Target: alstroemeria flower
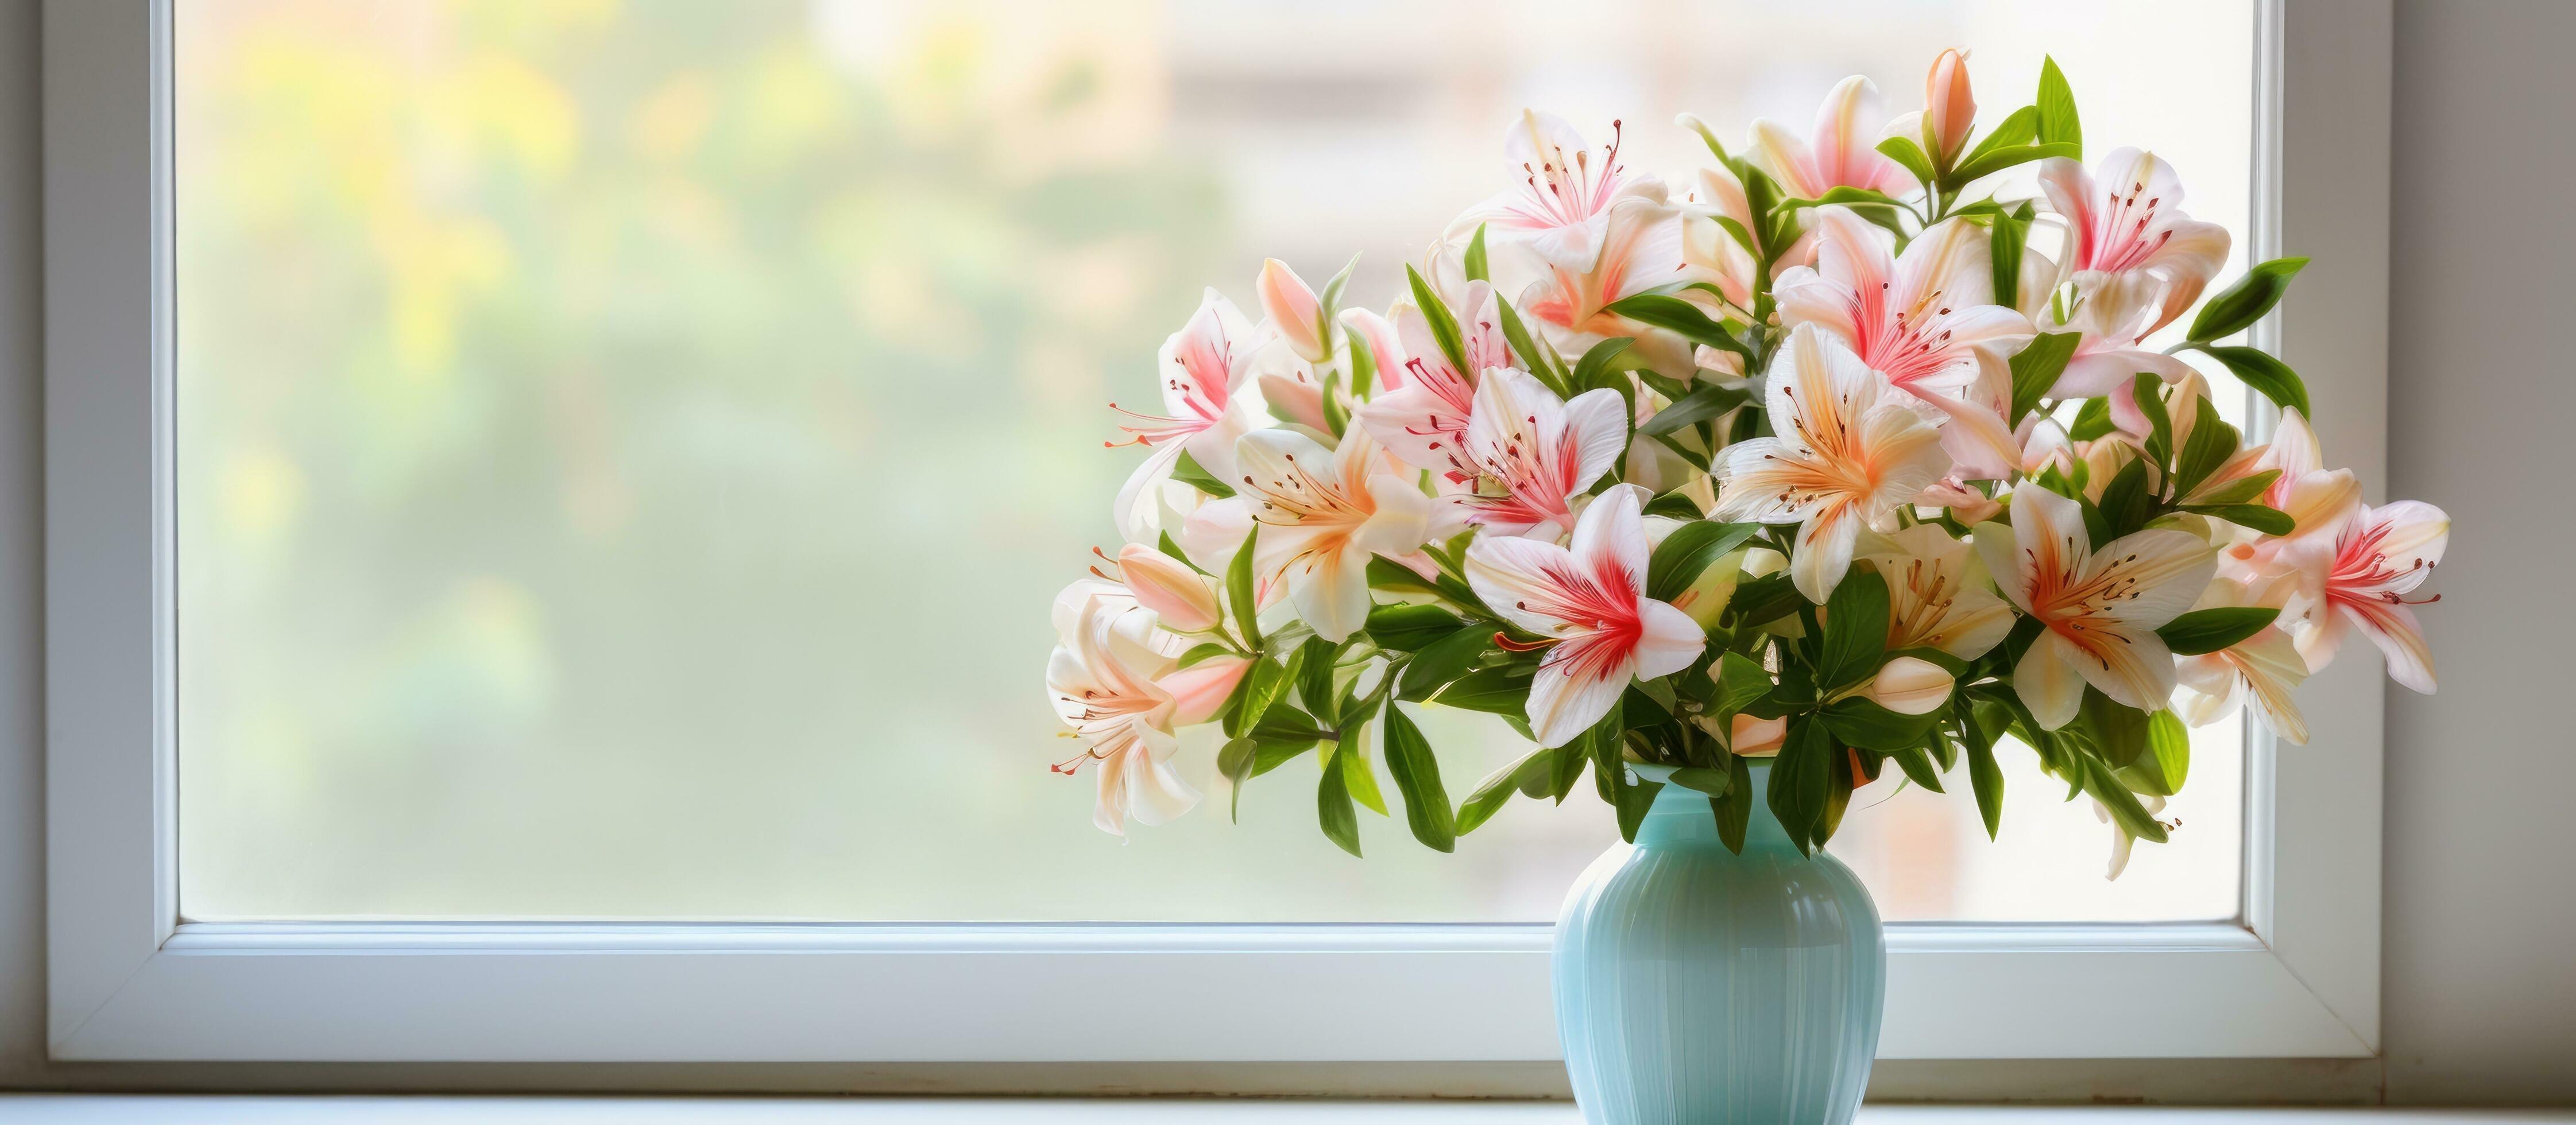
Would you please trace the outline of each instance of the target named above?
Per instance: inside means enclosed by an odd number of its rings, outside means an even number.
[[[2117,703],[2143,711],[2162,709],[2172,695],[2177,678],[2171,651],[2155,630],[2189,608],[2207,587],[2216,567],[2215,552],[2200,537],[2178,530],[2148,528],[2092,548],[2079,504],[2027,479],[2013,490],[2012,525],[1983,524],[1973,532],[1978,551],[2003,591],[2021,611],[2046,626],[2014,668],[2013,681],[2020,698],[2044,728],[2055,730],[2075,717],[2087,682]]]
[[[2017,310],[1993,303],[1989,241],[1985,230],[1955,217],[1931,227],[1909,243],[1901,259],[1890,254],[1887,234],[1842,206],[1817,209],[1818,265],[1793,267],[1781,273],[1775,291],[1783,324],[1813,323],[1843,338],[1865,364],[1950,417],[1944,442],[1954,460],[1980,478],[1999,478],[2008,471],[2015,449],[2010,430],[1993,400],[1996,383],[2008,402],[2010,380],[2003,363],[1979,351],[2029,338],[2034,328]],[[1999,375],[1978,385],[1989,367]]]
[[[1456,314],[1464,356],[1472,369],[1460,372],[1440,348],[1423,313],[1408,303],[1395,307],[1394,333],[1401,345],[1401,356],[1393,366],[1380,362],[1379,378],[1384,390],[1357,410],[1356,421],[1390,452],[1410,465],[1440,473],[1454,484],[1472,480],[1480,470],[1465,449],[1470,416],[1474,410],[1476,372],[1513,365],[1499,322],[1495,296],[1486,281],[1466,283],[1462,313]]]
[[[1163,627],[1179,633],[1204,632],[1216,628],[1224,620],[1215,582],[1188,564],[1142,544],[1129,543],[1122,548],[1117,559],[1122,578],[1140,604],[1156,612]]]
[[[1949,699],[1954,687],[1954,677],[1944,667],[1916,657],[1900,656],[1887,661],[1875,675],[1859,689],[1860,693],[1893,713],[1922,716],[1938,708]]]
[[[2129,393],[2137,374],[2149,373],[2168,383],[2179,381],[2193,371],[2189,364],[2142,343],[2156,325],[2161,306],[2156,302],[2164,283],[2143,273],[2100,276],[2092,285],[2078,289],[2070,316],[2061,326],[2042,325],[2042,331],[2075,331],[2083,336],[2048,396],[2059,400],[2108,396],[2115,423],[2145,429],[2145,422]]]
[[[1778,123],[1758,119],[1753,126],[1752,157],[1793,197],[1816,199],[1838,185],[1879,191],[1895,196],[1906,194],[1913,186],[1909,173],[1874,149],[1881,132],[1877,89],[1867,78],[1855,75],[1838,82],[1819,109],[1810,141],[1802,141]]]
[[[1475,406],[1465,439],[1468,453],[1483,474],[1502,486],[1502,494],[1463,493],[1448,499],[1465,511],[1467,520],[1503,534],[1543,533],[1550,540],[1574,527],[1573,501],[1615,465],[1629,440],[1626,401],[1614,390],[1602,387],[1563,401],[1531,375],[1509,367],[1486,370],[1475,392]]]
[[[1209,509],[1236,503],[1262,528],[1256,541],[1255,574],[1278,576],[1302,619],[1320,636],[1337,644],[1362,627],[1371,603],[1365,567],[1373,555],[1397,558],[1415,553],[1428,537],[1434,504],[1363,429],[1346,433],[1337,449],[1329,450],[1300,433],[1276,428],[1246,434],[1238,444],[1238,496],[1208,505]]]
[[[1666,201],[1658,182],[1612,201],[1601,252],[1592,270],[1574,270],[1550,263],[1546,277],[1527,288],[1517,307],[1526,316],[1563,337],[1589,339],[1615,336],[1646,337],[1645,327],[1606,311],[1608,304],[1670,282],[1685,280],[1681,212]]]
[[[1188,323],[1164,342],[1156,360],[1167,417],[1120,410],[1131,419],[1120,427],[1132,435],[1129,443],[1148,445],[1155,452],[1133,472],[1118,494],[1114,510],[1128,541],[1145,541],[1142,500],[1151,486],[1167,477],[1183,452],[1221,480],[1233,475],[1235,440],[1253,427],[1257,406],[1243,392],[1256,347],[1252,326],[1223,295],[1210,288]]]
[[[1895,550],[1864,556],[1861,561],[1885,580],[1890,598],[1887,651],[1929,647],[1966,661],[1979,658],[2008,635],[2017,619],[2010,605],[1988,590],[1984,566],[1969,546],[1935,524],[1919,524],[1885,537]]]
[[[1622,484],[1589,505],[1575,527],[1570,549],[1532,539],[1480,536],[1469,545],[1464,563],[1468,582],[1481,599],[1515,625],[1552,641],[1537,670],[1525,710],[1534,736],[1543,748],[1563,745],[1606,716],[1633,678],[1651,679],[1688,669],[1703,649],[1706,635],[1684,612],[1643,595],[1650,552],[1642,524],[1643,489]]]
[[[1849,568],[1859,531],[1897,505],[1910,501],[1950,468],[1937,428],[1881,374],[1869,368],[1836,338],[1811,324],[1798,326],[1768,372],[1767,409],[1776,437],[1753,439],[1727,447],[1723,486],[1711,518],[1800,525],[1791,562],[1792,584],[1812,602],[1823,604]]]
[[[1478,225],[1487,225],[1490,238],[1526,245],[1551,266],[1576,273],[1590,272],[1602,255],[1613,201],[1655,181],[1650,177],[1632,177],[1618,162],[1623,123],[1613,120],[1613,141],[1596,155],[1572,126],[1555,115],[1526,109],[1505,138],[1508,173],[1520,183],[1464,213],[1452,226],[1452,239],[1469,236]]]
[[[2184,192],[2171,166],[2151,153],[2121,147],[2100,161],[2098,177],[2087,174],[2078,160],[2052,157],[2041,162],[2038,178],[2052,208],[2067,221],[2069,232],[2062,268],[2083,288],[2090,288],[2085,274],[2135,274],[2155,278],[2158,292],[2138,337],[2153,332],[2189,309],[2226,259],[2231,239],[2223,226],[2191,219],[2179,208]]]
[[[2192,726],[2206,725],[2233,714],[2249,700],[2266,726],[2283,740],[2304,746],[2309,731],[2291,693],[2310,673],[2289,632],[2276,622],[2233,646],[2217,652],[2179,657],[2177,667],[2180,689],[2173,702],[2177,715]],[[2196,608],[2236,607],[2262,605],[2281,609],[2286,586],[2269,582],[2261,594],[2244,583],[2223,578],[2213,583]]]
[[[1310,287],[1286,264],[1276,259],[1267,259],[1256,283],[1257,294],[1266,314],[1281,338],[1296,355],[1312,364],[1330,360],[1333,351],[1330,328],[1319,300]]]
[[[2350,632],[2359,631],[2383,652],[2391,679],[2419,693],[2432,694],[2437,689],[2433,658],[2412,607],[2439,597],[2411,601],[2406,598],[2429,577],[2447,547],[2449,519],[2441,509],[2422,502],[2402,501],[2376,508],[2364,507],[2338,530],[2329,554],[2314,540],[2299,545],[2307,561],[2301,568],[2317,575],[2303,584],[2318,591],[2293,636],[2310,669],[2325,668]]]
[[[1060,717],[1086,745],[1083,753],[1052,768],[1069,775],[1087,761],[1098,762],[1095,824],[1105,832],[1121,836],[1129,818],[1150,826],[1164,824],[1195,806],[1201,795],[1173,770],[1168,760],[1179,744],[1173,733],[1175,703],[1170,693],[1152,682],[1173,660],[1137,643],[1130,634],[1137,618],[1151,619],[1151,615],[1120,595],[1096,593],[1082,598],[1049,661],[1046,684]]]

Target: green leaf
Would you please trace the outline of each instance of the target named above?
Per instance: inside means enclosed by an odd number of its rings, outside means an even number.
[[[1563,375],[1552,356],[1552,349],[1541,350],[1546,347],[1533,338],[1511,303],[1498,297],[1496,301],[1501,327],[1510,350],[1520,359],[1522,366],[1562,397],[1569,397],[1570,388],[1565,385]]]
[[[1248,735],[1229,740],[1220,751],[1217,760],[1219,771],[1230,781],[1230,820],[1239,824],[1240,796],[1246,782],[1251,777],[1258,747],[1257,741]]]
[[[1456,816],[1456,833],[1463,836],[1485,822],[1514,795],[1549,777],[1554,765],[1555,750],[1547,748],[1535,749],[1513,764],[1499,769],[1482,780],[1460,807]]]
[[[1703,386],[1659,411],[1638,427],[1639,432],[1649,436],[1661,436],[1719,417],[1750,400],[1750,392],[1740,388],[1729,388],[1712,384]]]
[[[1303,655],[1302,650],[1292,651],[1285,664],[1262,657],[1256,657],[1244,680],[1241,704],[1231,716],[1230,734],[1238,734],[1255,730],[1297,674],[1297,666]]]
[[[1607,305],[1606,311],[1652,326],[1672,331],[1692,342],[1735,353],[1749,361],[1753,358],[1750,348],[1692,303],[1668,294],[1640,293]]]
[[[1830,785],[1835,748],[1825,724],[1802,717],[1791,721],[1783,749],[1773,764],[1766,799],[1771,812],[1804,853],[1824,815]]]
[[[1320,338],[1330,342],[1332,325],[1340,305],[1342,296],[1361,256],[1356,252],[1335,276],[1329,280],[1319,297],[1317,330]]]
[[[2016,423],[2037,406],[2061,376],[2082,337],[2080,332],[2038,334],[2009,360],[2013,385],[2011,422]]]
[[[1406,820],[1416,839],[1437,851],[1453,852],[1458,831],[1455,815],[1442,783],[1438,761],[1414,722],[1392,703],[1386,709],[1383,750],[1387,767],[1406,806]]]
[[[2075,147],[2072,157],[2081,159],[2081,130],[2076,103],[2066,80],[2053,59],[2044,56],[2042,72],[2035,101],[2038,139],[2043,142],[2068,144]]]
[[[1941,714],[1938,710],[1924,715],[1903,715],[1862,696],[1849,696],[1829,704],[1819,713],[1823,726],[1845,745],[1867,750],[1892,752],[1916,746],[1939,721]]]
[[[1356,812],[1345,771],[1329,761],[1323,770],[1318,790],[1318,816],[1322,832],[1332,841],[1354,857],[1361,855]]]
[[[1314,717],[1328,727],[1339,724],[1338,701],[1334,686],[1337,656],[1342,647],[1320,637],[1310,637],[1301,646],[1295,657],[1299,673],[1297,686],[1301,700]]]
[[[1994,300],[2009,307],[2017,303],[2020,270],[2033,213],[2030,204],[2026,202],[2012,213],[1998,217],[1990,227],[1990,265]]]
[[[1376,778],[1374,770],[1358,738],[1355,734],[1350,741],[1343,742],[1332,755],[1329,765],[1345,773],[1345,785],[1358,804],[1381,816],[1391,815]]]
[[[1186,668],[1216,657],[1232,654],[1235,650],[1226,645],[1213,642],[1205,642],[1194,646],[1185,652],[1179,659],[1177,667]]]
[[[2185,506],[2182,510],[2227,521],[2267,535],[2286,536],[2296,531],[2295,520],[2286,513],[2270,507],[2256,504],[2194,504]]]
[[[2206,394],[2196,397],[2196,411],[2190,434],[2186,437],[2176,465],[2174,494],[2178,497],[2189,496],[2194,489],[2228,461],[2238,451],[2241,436],[2235,427],[2225,422],[2211,399]]]
[[[1612,760],[1616,760],[1618,743],[1623,730],[1622,707],[1615,703],[1601,721],[1558,748],[1549,790],[1551,796],[1560,804],[1580,779],[1586,766],[1602,751],[1605,743]]]
[[[2089,441],[2098,439],[2110,433],[2115,427],[2110,415],[2107,396],[2085,400],[2069,428],[2069,437],[2077,441]]]
[[[1724,768],[1704,768],[1688,767],[1675,770],[1669,778],[1669,783],[1691,789],[1714,797],[1728,794],[1733,776]]]
[[[2247,330],[2278,305],[2293,279],[2310,260],[2304,256],[2271,260],[2258,264],[2225,290],[2208,300],[2193,321],[2187,339],[2200,342],[2214,341]]]
[[[2170,418],[2160,394],[2162,383],[2155,375],[2140,372],[2134,378],[2129,392],[2133,402],[2148,421],[2150,428],[2146,448],[2147,455],[2161,467],[2171,464],[2172,444],[2172,427]]]
[[[1371,589],[1394,591],[1426,593],[1438,595],[1447,593],[1433,580],[1424,578],[1413,570],[1382,557],[1371,557],[1366,572]]]
[[[1412,294],[1443,355],[1447,358],[1453,370],[1465,373],[1470,371],[1465,359],[1459,326],[1449,310],[1428,283],[1412,265],[1408,264],[1406,270]]]
[[[2148,717],[2147,751],[2130,764],[2117,770],[2119,777],[2129,789],[2171,797],[2181,789],[2187,776],[2190,758],[2190,733],[2179,717],[2169,710],[2160,710]]]
[[[1746,628],[1766,624],[1790,613],[1804,603],[1804,598],[1795,588],[1788,573],[1784,571],[1741,582],[1726,609],[1726,614],[1735,628]]]
[[[1384,604],[1371,607],[1364,628],[1371,639],[1381,648],[1401,652],[1413,652],[1455,633],[1465,623],[1457,615],[1438,606],[1415,604]]]
[[[2051,157],[2075,158],[2080,156],[2080,145],[2062,143],[2042,143],[2026,147],[1995,150],[1969,161],[1955,171],[1948,182],[1963,185],[2023,163]]]
[[[1171,478],[1218,499],[1229,498],[1235,495],[1234,489],[1228,484],[1217,479],[1200,465],[1188,452],[1184,451],[1176,460]]]
[[[2081,788],[2107,809],[2113,822],[2130,836],[2156,843],[2168,842],[2167,830],[2147,812],[2134,793],[2119,781],[2114,770],[2099,758],[2089,754],[2078,754],[2077,759]]]
[[[1715,669],[1718,693],[1713,705],[1719,718],[1730,717],[1769,693],[1774,685],[1773,678],[1759,663],[1738,652],[1728,651],[1722,655]]]
[[[1635,341],[1629,337],[1613,337],[1599,342],[1586,351],[1578,360],[1570,380],[1573,393],[1579,394],[1592,389],[1609,388],[1620,390],[1624,399],[1634,391],[1624,379],[1615,378],[1617,369],[1611,365]]]
[[[1372,396],[1376,375],[1376,358],[1374,350],[1356,333],[1346,333],[1349,345],[1347,349],[1350,371],[1349,385],[1353,399],[1364,402]],[[1337,410],[1341,409],[1340,405],[1328,396],[1326,401]]]
[[[1730,754],[1727,759],[1729,791],[1725,798],[1712,801],[1712,811],[1717,823],[1720,839],[1732,853],[1741,854],[1754,801],[1763,799],[1763,795],[1752,792],[1748,761],[1744,757]]]
[[[2078,714],[2085,727],[2093,736],[2101,757],[2115,768],[2124,766],[2138,759],[2147,749],[2149,720],[2145,713],[2115,702],[2098,690],[2086,687]]]
[[[1466,626],[1417,650],[1405,666],[1398,683],[1396,697],[1409,702],[1420,702],[1469,671],[1487,649],[1496,631],[1490,623],[1479,623]]]
[[[2281,475],[2279,470],[2264,471],[2230,481],[2201,496],[2193,497],[2194,501],[2201,506],[2222,506],[2248,502],[2261,495]]]
[[[2243,382],[2284,409],[2296,409],[2304,416],[2311,416],[2308,394],[2303,382],[2294,370],[2280,360],[2258,349],[2244,346],[2214,346],[2194,345],[2201,351],[2217,359]]]
[[[1902,166],[1921,183],[1930,184],[1936,177],[1930,161],[1919,144],[1912,139],[1901,137],[1891,137],[1879,142],[1875,150]]]
[[[1471,282],[1489,280],[1486,240],[1486,226],[1480,223],[1472,237],[1464,256],[1463,268],[1466,279]]]
[[[1663,517],[1686,521],[1698,520],[1704,516],[1699,504],[1677,488],[1655,497],[1644,506],[1642,515]]]
[[[2183,613],[2156,631],[2176,655],[2197,655],[2221,651],[2254,636],[2277,619],[2279,609],[2271,607],[2221,607]]]
[[[1344,396],[1340,393],[1341,373],[1335,370],[1324,375],[1320,396],[1320,401],[1327,430],[1337,438],[1343,436],[1347,431],[1350,419],[1347,409],[1343,406]],[[1365,352],[1365,346],[1356,350]]]
[[[1959,729],[1965,743],[1972,787],[1982,819],[1991,840],[1998,837],[2003,798],[2004,780],[1994,755],[1992,743],[1981,721],[1973,712],[1973,708],[1956,708]]]
[[[1834,588],[1826,607],[1824,639],[1815,664],[1817,686],[1827,690],[1837,689],[1874,675],[1884,657],[1890,608],[1889,595],[1885,580],[1875,572],[1854,569]]]
[[[2105,487],[2098,505],[2104,519],[2107,533],[2099,542],[2107,543],[2111,539],[2142,529],[2155,513],[2156,500],[2149,494],[2147,484],[2147,460],[2131,459]]]
[[[1226,583],[1229,603],[1247,646],[1251,650],[1259,650],[1262,640],[1257,621],[1259,607],[1255,598],[1255,586],[1253,574],[1255,551],[1260,525],[1256,522],[1252,526],[1228,568]]]
[[[1919,746],[1899,751],[1892,756],[1906,776],[1917,785],[1935,793],[1945,792],[1938,772],[1928,753]]]
[[[1982,142],[1960,161],[1960,166],[1965,167],[2000,151],[2024,148],[2037,139],[2037,109],[2026,106],[2013,111],[1998,123]]]
[[[1452,683],[1431,701],[1446,706],[1512,716],[1523,716],[1527,709],[1527,697],[1534,674],[1532,667],[1507,665],[1476,670]]]
[[[1760,530],[1760,525],[1751,523],[1724,523],[1696,519],[1672,531],[1655,547],[1650,560],[1646,595],[1653,600],[1669,601],[1691,587],[1715,561],[1742,544]]]

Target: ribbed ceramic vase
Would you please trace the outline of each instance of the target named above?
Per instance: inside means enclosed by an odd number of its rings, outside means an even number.
[[[1885,958],[1881,921],[1869,895],[1848,868],[1822,852],[1803,857],[1762,802],[1754,803],[1741,856],[1724,847],[1705,795],[1667,784],[1630,844],[1615,844],[1579,878],[1560,915],[1553,954],[1553,984],[1561,1041],[1578,1102],[1589,1125],[1846,1125],[1856,1114],[1875,1053],[1883,1007]],[[1767,784],[1767,766],[1751,769],[1756,794]],[[1640,774],[1662,780],[1668,769],[1638,766]]]

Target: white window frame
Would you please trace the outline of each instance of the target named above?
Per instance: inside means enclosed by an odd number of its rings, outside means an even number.
[[[49,0],[44,9],[50,1053],[61,1060],[482,1061],[1468,1061],[1557,1059],[1543,926],[182,924],[176,908],[169,0]],[[1883,1058],[2342,1057],[2375,1055],[2379,1041],[2382,682],[2376,660],[2341,661],[2304,687],[2312,745],[2249,741],[2244,902],[2240,921],[2197,925],[1893,925]],[[2270,0],[2259,7],[2256,257],[2290,246],[2319,257],[2266,331],[2318,390],[2320,436],[2377,496],[2384,485],[2390,1]]]

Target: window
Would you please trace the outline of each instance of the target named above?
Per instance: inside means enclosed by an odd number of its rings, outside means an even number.
[[[2044,4],[1842,4],[1810,62],[1753,72],[1728,61],[1738,36],[1776,43],[1819,17],[1747,5],[1651,15],[1683,26],[1645,47],[1606,31],[1469,19],[1473,5],[1295,10],[1260,4],[883,4],[818,0],[654,7],[382,0],[124,0],[48,10],[56,801],[98,814],[56,821],[56,1052],[67,1057],[460,1058],[1542,1058],[1553,1052],[1540,954],[1562,889],[1615,834],[1605,809],[1517,805],[1445,857],[1372,823],[1361,862],[1322,841],[1295,786],[1255,786],[1229,826],[1221,802],[1123,844],[1089,827],[1085,787],[1045,773],[1055,725],[1036,686],[1048,597],[1108,535],[1105,502],[1135,456],[1098,448],[1159,342],[1212,279],[1241,298],[1265,253],[1322,276],[1359,250],[1358,300],[1382,308],[1403,260],[1498,174],[1497,122],[1525,102],[1589,121],[1625,114],[1631,164],[1680,170],[1701,159],[1671,115],[1802,120],[1840,73],[1869,72],[1903,109],[1931,44],[1976,47],[1979,90],[2005,104],[2053,52],[2083,88],[2089,135],[2154,139],[2184,169],[2194,213],[2272,238],[2267,199],[2300,189],[2262,91],[2284,77],[2283,12],[2252,0],[2202,0],[2146,27]],[[2366,1008],[2317,1001],[2280,944],[2311,916],[2281,872],[2303,761],[2224,726],[2201,731],[2178,839],[2103,883],[2104,828],[2017,757],[2004,842],[1988,845],[1967,800],[1868,789],[1834,847],[1865,874],[1900,930],[1887,1051],[1906,1055],[2336,1053],[2375,1036],[2375,942]],[[2141,970],[2141,957],[2194,965],[2174,1020],[2292,989],[2310,1008],[2211,1042],[2162,1025],[2098,1028],[2071,998],[2015,999],[2017,1019],[1968,1030],[1906,1014],[1909,997]],[[1231,998],[1123,1017],[1076,1047],[1045,1031],[1117,989],[1214,979]],[[1454,779],[1508,760],[1509,733],[1434,709],[1432,734]],[[1306,1020],[1361,1000],[1436,1010],[1325,1038]],[[221,1001],[241,988],[315,994],[241,1035]],[[320,981],[362,990],[410,1024],[353,1032]],[[690,1029],[640,999],[703,988],[727,998]],[[2345,733],[2348,753],[2377,754],[2376,694]],[[497,1047],[465,1030],[506,1010],[526,1031]],[[1017,984],[1013,998],[961,1013],[955,993]]]

